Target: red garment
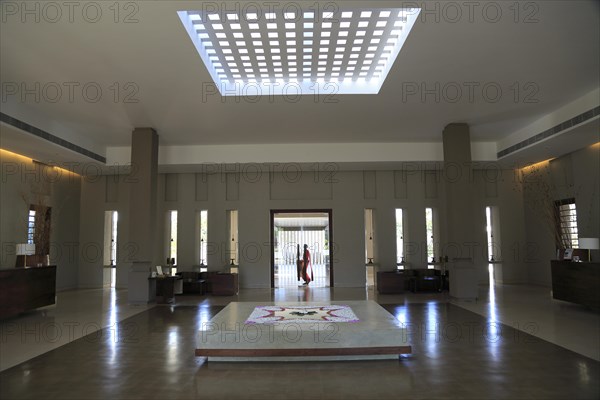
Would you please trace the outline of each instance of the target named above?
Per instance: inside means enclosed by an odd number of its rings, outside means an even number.
[[[306,283],[308,283],[314,280],[311,259],[309,250],[306,248],[304,251],[303,260],[302,277]]]

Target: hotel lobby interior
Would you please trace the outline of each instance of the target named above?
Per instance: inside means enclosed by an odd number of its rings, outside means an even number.
[[[343,0],[272,2],[147,1],[75,2],[2,1],[0,31],[0,248],[0,399],[264,399],[598,399],[600,395],[600,3],[596,0],[505,2]]]

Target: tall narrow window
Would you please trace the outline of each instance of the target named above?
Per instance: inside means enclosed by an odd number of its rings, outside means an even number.
[[[404,230],[403,209],[395,209],[396,231],[396,261],[398,269],[404,269],[405,264],[404,249]]]
[[[374,264],[374,234],[373,213],[373,209],[365,209],[365,255],[366,261],[365,259],[366,264]]]
[[[168,264],[172,264],[175,265],[177,260],[177,247],[178,242],[177,238],[178,216],[178,211],[169,211],[167,215],[168,237],[169,240],[168,245],[168,251],[167,256],[169,260]]]
[[[434,213],[433,208],[426,208],[425,216],[426,218],[427,249],[427,253],[428,269],[434,269],[434,265],[432,265],[435,261],[435,241]]]
[[[227,214],[228,218],[229,232],[229,263],[232,265],[239,265],[238,248],[238,210],[228,210]]]
[[[494,241],[493,222],[494,224],[492,213],[492,207],[486,207],[486,229],[487,239],[488,257],[488,261],[493,262],[496,260],[495,251]]]
[[[208,212],[205,210],[203,210],[198,213],[198,222],[199,250],[200,266],[205,266],[207,263],[207,256],[208,234],[208,225],[207,216]]]
[[[28,222],[27,239],[28,244],[34,244],[35,228],[35,222],[36,212],[33,208],[29,210],[28,218]]]
[[[114,288],[116,285],[117,246],[118,248],[117,239],[118,211],[105,211],[104,245],[104,265],[111,268],[105,269],[104,284]]]
[[[561,242],[559,247],[566,248],[578,248],[579,244],[577,218],[577,213],[575,199],[565,199],[565,200],[556,201],[557,219],[559,237]]]

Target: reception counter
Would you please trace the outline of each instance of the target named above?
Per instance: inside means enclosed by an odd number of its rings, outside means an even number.
[[[41,267],[32,267],[4,268],[0,269],[0,319],[8,318],[39,307],[55,304],[56,288],[56,266],[45,266]]]
[[[600,263],[563,261],[551,260],[552,288],[553,298],[578,304],[600,311]]]

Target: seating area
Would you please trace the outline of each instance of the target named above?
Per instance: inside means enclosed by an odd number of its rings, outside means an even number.
[[[183,282],[183,295],[192,294],[197,294],[202,295],[207,294],[211,294],[215,296],[233,296],[237,294],[239,290],[239,281],[238,274],[233,273],[213,272],[180,272],[176,274],[181,277]]]
[[[390,294],[403,293],[406,291],[410,291],[414,293],[419,292],[439,291],[448,290],[448,272],[442,273],[442,271],[437,269],[406,269],[404,270],[382,271],[377,272],[377,289],[380,294]]]

